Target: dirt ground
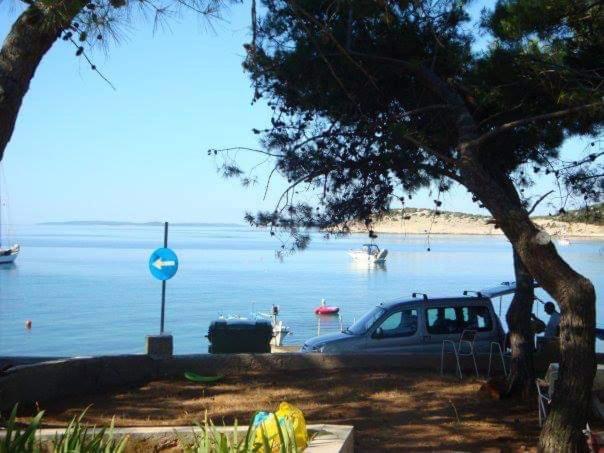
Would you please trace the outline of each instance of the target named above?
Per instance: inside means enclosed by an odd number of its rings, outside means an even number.
[[[442,450],[473,451],[489,449],[495,451],[515,451],[535,448],[539,432],[536,402],[523,403],[511,400],[492,400],[480,387],[483,382],[466,378],[461,382],[453,377],[441,377],[435,374],[363,371],[347,370],[334,372],[300,372],[227,376],[223,381],[210,385],[196,384],[183,379],[154,381],[140,387],[91,396],[84,399],[67,400],[40,408],[46,410],[45,423],[47,427],[62,425],[92,403],[85,420],[94,425],[108,424],[115,414],[116,426],[173,425],[186,425],[203,419],[205,410],[216,424],[231,424],[236,418],[240,424],[246,424],[256,410],[275,410],[279,402],[287,401],[301,408],[309,423],[324,423],[354,425],[356,452]]]

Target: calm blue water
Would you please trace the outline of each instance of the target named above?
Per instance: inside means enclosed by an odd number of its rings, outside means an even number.
[[[325,240],[317,234],[307,251],[286,258],[280,263],[274,256],[281,243],[266,232],[237,226],[174,227],[170,228],[170,245],[179,255],[180,265],[178,273],[167,285],[166,330],[173,333],[176,353],[207,352],[205,336],[210,321],[222,314],[248,314],[252,309],[268,311],[272,303],[280,306],[283,319],[293,332],[288,343],[299,343],[316,334],[317,322],[313,310],[322,298],[341,307],[344,324],[349,324],[378,301],[410,295],[415,290],[432,295],[455,295],[466,289],[481,289],[513,278],[511,248],[504,238],[472,236],[431,236],[431,252],[426,252],[426,236],[380,235],[378,243],[390,251],[385,268],[370,268],[353,264],[345,251],[367,241],[365,235],[352,235],[345,238]],[[0,267],[0,355],[87,355],[143,352],[145,335],[159,333],[161,283],[150,276],[147,265],[150,252],[163,243],[163,228],[152,226],[38,226],[20,227],[16,238],[23,247],[15,266]],[[571,246],[560,248],[561,253],[578,270],[594,281],[600,308],[604,297],[604,241],[575,241]],[[598,325],[604,325],[604,309],[598,309]],[[30,332],[23,327],[28,318],[34,323]],[[334,320],[322,330],[334,330],[338,322]],[[504,314],[510,297],[503,302]]]

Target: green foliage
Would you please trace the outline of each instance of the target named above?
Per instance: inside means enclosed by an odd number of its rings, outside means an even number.
[[[40,412],[23,428],[19,428],[16,418],[17,404],[6,422],[6,436],[0,442],[0,453],[38,453],[42,451],[51,451],[55,453],[122,453],[125,449],[129,439],[126,435],[119,440],[114,437],[114,422],[113,418],[108,429],[91,427],[85,424],[83,420],[88,408],[73,418],[63,433],[56,434],[49,450],[36,440],[36,433],[40,426],[44,412]],[[185,453],[236,453],[273,452],[275,439],[271,439],[264,429],[264,424],[260,425],[261,432],[260,440],[257,439],[253,424],[256,414],[250,419],[249,427],[242,438],[236,421],[231,431],[219,431],[206,414],[203,423],[196,423],[198,430],[193,432],[192,442],[177,433],[179,444]],[[279,443],[278,453],[298,453],[293,425],[287,419],[280,423],[274,413],[270,415],[275,418]]]
[[[559,220],[573,223],[574,222],[579,222],[598,225],[604,225],[604,202],[599,204],[567,212],[562,213],[556,216],[556,220]]]
[[[245,437],[240,438],[236,420],[232,432],[218,431],[212,421],[208,418],[206,412],[203,423],[196,423],[198,430],[193,432],[193,438],[191,442],[184,437],[179,435],[179,445],[185,453],[232,453],[273,452],[273,440],[269,438],[264,426],[260,424],[261,440],[257,441],[253,427],[253,423],[256,413],[251,419]],[[279,438],[279,453],[298,453],[293,426],[290,422],[284,422],[283,427],[277,420],[276,424]],[[271,414],[275,419],[277,415]]]
[[[60,37],[74,46],[75,55],[86,59],[92,70],[97,71],[96,67],[88,57],[86,50],[90,48],[100,47],[107,51],[109,43],[113,41],[118,42],[128,34],[130,28],[144,20],[152,19],[154,32],[157,28],[168,29],[170,20],[179,15],[184,11],[191,12],[207,19],[218,18],[223,4],[223,0],[27,0],[30,10],[40,14],[42,19],[41,26],[60,30]]]
[[[512,42],[531,38],[549,42],[577,37],[583,40],[596,42],[604,38],[596,32],[602,26],[604,6],[601,2],[590,0],[576,0],[572,1],[564,0],[499,0],[493,12],[484,18],[485,26],[491,30],[497,38]],[[594,20],[601,23],[594,28]]]
[[[82,421],[87,411],[87,407],[78,417],[74,417],[69,424],[63,434],[56,434],[53,443],[53,453],[69,453],[73,452],[84,453],[119,453],[123,452],[128,441],[128,436],[124,436],[120,441],[114,439],[114,419],[112,419],[109,429],[103,428],[98,429],[85,425]]]
[[[256,131],[261,137],[262,152],[276,158],[275,168],[290,184],[277,203],[274,211],[245,216],[250,223],[289,230],[297,242],[306,245],[299,228],[317,226],[329,231],[347,231],[347,222],[362,220],[371,229],[371,220],[388,211],[395,200],[404,203],[419,189],[431,186],[439,194],[465,178],[461,171],[460,152],[476,137],[477,160],[507,192],[511,186],[521,192],[543,174],[553,174],[569,192],[591,202],[598,201],[604,191],[597,183],[600,172],[585,169],[597,163],[588,157],[575,166],[559,161],[559,148],[570,136],[598,136],[604,123],[604,27],[600,6],[573,0],[508,0],[498,2],[495,9],[484,13],[482,28],[490,42],[479,50],[472,47],[476,34],[468,25],[467,2],[420,1],[388,2],[363,1],[265,0],[261,19],[244,65],[256,87],[256,97],[265,99],[274,112],[271,127]],[[223,168],[226,176],[242,177],[227,154]],[[310,190],[315,197],[295,197],[299,190]],[[527,207],[530,200],[519,200]]]
[[[4,439],[0,439],[0,453],[36,453],[40,451],[40,444],[36,440],[36,432],[40,425],[44,412],[39,412],[24,429],[19,428],[16,419],[18,405],[15,405],[6,423],[6,431]]]
[[[50,451],[57,453],[123,453],[128,441],[128,435],[119,440],[114,439],[114,423],[113,419],[108,430],[104,428],[97,429],[86,426],[82,421],[87,409],[78,416],[74,417],[66,429],[64,433],[55,435]],[[17,405],[15,405],[6,424],[6,436],[0,442],[0,453],[37,453],[48,449],[42,447],[41,442],[36,440],[36,433],[40,426],[44,411],[38,413],[25,428],[19,428],[16,421]]]

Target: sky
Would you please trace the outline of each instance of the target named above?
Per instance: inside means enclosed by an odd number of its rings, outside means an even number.
[[[59,40],[46,55],[38,69],[23,103],[14,134],[7,148],[0,170],[4,213],[11,224],[26,224],[49,221],[84,220],[200,222],[242,223],[244,212],[271,209],[285,183],[280,177],[275,178],[267,199],[263,199],[264,183],[271,168],[267,163],[256,169],[257,185],[246,189],[233,180],[225,180],[217,172],[217,162],[206,154],[209,148],[258,147],[257,137],[250,130],[264,127],[270,121],[270,111],[262,102],[251,105],[253,90],[241,66],[244,56],[243,44],[249,41],[249,4],[231,6],[210,28],[206,21],[188,13],[171,21],[170,30],[153,31],[152,21],[139,21],[127,30],[119,43],[111,45],[107,54],[100,52],[93,54],[94,63],[113,83],[115,91],[77,57],[72,45]],[[462,187],[444,195],[443,209],[481,213]],[[0,39],[4,39],[19,11],[7,2],[0,2]],[[411,206],[432,208],[432,195],[424,191],[413,198]],[[580,141],[573,141],[563,151],[568,156],[576,154],[585,147]],[[259,157],[242,153],[239,160],[248,168],[260,161]],[[474,14],[493,2],[476,2],[472,8]],[[544,192],[549,186],[543,181],[534,189],[535,193]]]

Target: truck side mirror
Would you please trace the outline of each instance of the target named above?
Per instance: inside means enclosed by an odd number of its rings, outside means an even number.
[[[383,338],[384,334],[383,329],[380,327],[378,327],[374,332],[372,336],[375,339]]]

